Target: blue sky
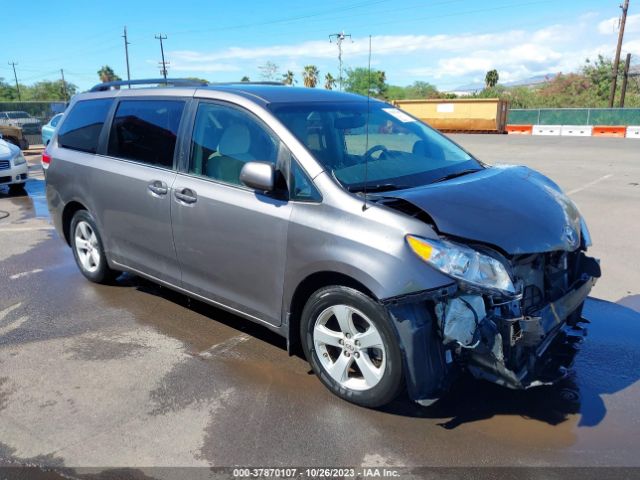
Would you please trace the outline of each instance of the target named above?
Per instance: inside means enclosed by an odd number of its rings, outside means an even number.
[[[346,67],[367,66],[368,35],[372,35],[372,67],[384,70],[390,83],[404,86],[418,80],[427,81],[444,90],[483,80],[485,72],[493,67],[499,70],[501,81],[511,81],[546,73],[570,71],[599,53],[613,57],[617,35],[617,19],[620,15],[619,0],[401,0],[245,1],[193,1],[171,2],[139,0],[82,1],[70,0],[20,2],[3,0],[3,32],[0,44],[0,77],[13,82],[13,73],[7,61],[16,61],[19,80],[27,85],[40,80],[59,78],[59,69],[64,68],[66,79],[85,90],[97,82],[96,70],[108,63],[122,78],[126,77],[122,29],[127,26],[131,44],[129,48],[132,78],[159,77],[160,48],[154,34],[165,33],[165,56],[170,63],[169,77],[199,76],[212,81],[236,81],[246,74],[253,80],[261,80],[259,66],[270,60],[278,65],[281,72],[292,70],[301,84],[301,72],[305,64],[317,64],[322,76],[328,72],[338,77],[337,46],[329,42],[328,35],[345,30],[354,40],[344,42],[343,60]],[[624,50],[640,55],[640,1],[631,1]]]

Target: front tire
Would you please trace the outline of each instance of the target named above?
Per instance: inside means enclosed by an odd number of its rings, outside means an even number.
[[[303,350],[314,371],[324,385],[336,395],[355,404],[373,408],[387,404],[397,396],[402,386],[402,358],[400,349],[388,315],[384,307],[359,291],[349,287],[333,286],[320,289],[311,296],[304,308],[301,320],[301,334]]]
[[[96,283],[107,284],[111,283],[120,273],[109,268],[107,262],[102,240],[97,228],[95,221],[89,212],[85,210],[79,210],[74,215],[71,222],[69,234],[70,241],[75,260],[77,265],[84,276],[91,281]]]

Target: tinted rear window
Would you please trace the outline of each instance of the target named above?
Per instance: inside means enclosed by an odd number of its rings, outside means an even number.
[[[62,124],[58,134],[58,142],[61,147],[77,150],[90,153],[96,153],[97,149],[99,136],[109,110],[114,99],[98,99],[96,100],[90,100],[80,101],[76,103],[69,113],[64,123]]]
[[[119,105],[111,127],[109,140],[108,155],[141,162],[152,165],[171,168],[173,164],[173,159],[178,129],[184,107],[184,101],[174,100],[124,100]]]

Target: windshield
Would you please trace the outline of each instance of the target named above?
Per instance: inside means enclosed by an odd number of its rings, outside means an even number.
[[[331,171],[343,186],[352,191],[367,188],[380,191],[415,187],[483,168],[481,164],[459,147],[436,131],[399,110],[381,102],[375,101],[370,102],[367,128],[367,101],[350,102],[295,104],[272,104],[268,106],[278,118],[307,148],[326,169]]]

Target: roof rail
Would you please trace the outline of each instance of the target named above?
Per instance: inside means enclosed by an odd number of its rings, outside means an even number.
[[[211,85],[266,85],[283,86],[287,85],[283,82],[273,81],[236,81],[234,82],[215,82],[208,84]]]
[[[109,90],[113,88],[131,85],[160,85],[183,86],[205,86],[209,83],[191,79],[167,79],[161,78],[159,79],[124,80],[101,83],[96,85],[89,90],[90,92],[105,91]]]

